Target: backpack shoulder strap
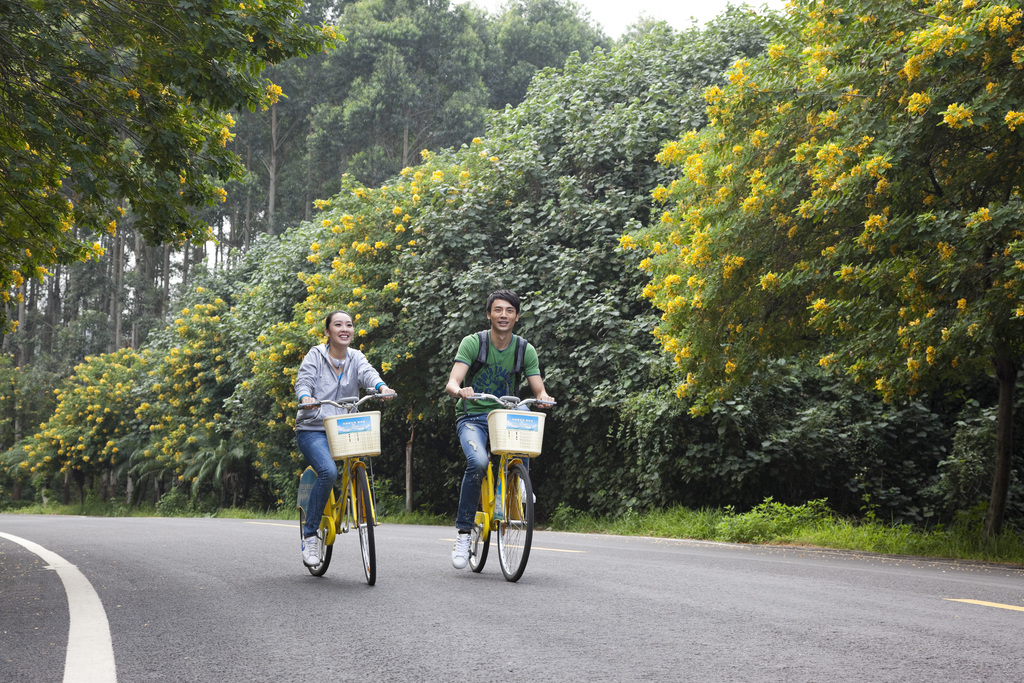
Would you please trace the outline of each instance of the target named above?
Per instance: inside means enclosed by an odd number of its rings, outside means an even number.
[[[479,343],[479,347],[476,359],[472,363],[465,379],[465,386],[471,386],[473,379],[478,372],[486,366],[489,348],[489,333],[486,329],[477,333]]]
[[[513,384],[510,392],[518,396],[522,379],[522,375],[525,363],[525,355],[528,343],[524,338],[517,335],[515,338],[516,340],[515,357],[513,371]]]
[[[516,375],[520,374],[523,370],[525,362],[525,355],[528,343],[524,338],[517,336],[516,338],[515,361],[513,371]]]

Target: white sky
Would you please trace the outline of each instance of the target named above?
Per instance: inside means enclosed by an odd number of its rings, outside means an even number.
[[[738,5],[746,4],[755,9],[759,10],[765,7],[774,10],[782,10],[785,0],[573,0],[588,11],[594,23],[599,24],[609,37],[616,39],[642,15],[664,20],[677,30],[688,28],[692,22],[691,18],[696,19],[698,24],[702,25],[722,12],[728,4]],[[500,8],[505,0],[467,0],[493,13]]]

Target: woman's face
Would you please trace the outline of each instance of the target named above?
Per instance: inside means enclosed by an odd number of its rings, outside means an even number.
[[[354,327],[352,319],[348,314],[339,312],[334,314],[331,318],[326,329],[329,345],[333,348],[347,349],[354,335]]]

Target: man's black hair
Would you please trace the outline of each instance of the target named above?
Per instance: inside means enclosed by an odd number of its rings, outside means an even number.
[[[490,294],[487,300],[485,311],[489,313],[495,300],[504,300],[512,304],[517,314],[520,314],[521,302],[519,296],[513,291],[509,289],[500,289]]]

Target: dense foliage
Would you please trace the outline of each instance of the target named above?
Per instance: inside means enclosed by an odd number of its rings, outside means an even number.
[[[990,509],[989,533],[998,533],[1010,478],[1013,388],[1024,343],[1024,265],[1019,222],[1024,163],[1023,113],[1024,27],[1019,9],[993,2],[866,2],[795,2],[794,21],[779,25],[766,57],[739,61],[731,68],[728,86],[707,91],[711,126],[664,147],[658,159],[677,170],[674,180],[655,194],[668,208],[659,222],[639,235],[652,256],[643,264],[654,276],[645,293],[664,313],[656,334],[686,375],[678,395],[695,397],[694,411],[704,410],[753,376],[772,357],[813,352],[821,365],[876,388],[886,400],[917,395],[930,387],[948,391],[995,371],[1001,387],[998,462]]]
[[[444,150],[417,150],[417,160],[380,184],[365,184],[352,174],[339,176],[340,191],[316,202],[319,214],[274,236],[260,238],[227,269],[197,267],[163,328],[151,334],[142,351],[90,356],[59,393],[59,406],[36,435],[0,421],[4,491],[39,498],[60,485],[112,482],[134,503],[146,492],[166,493],[164,507],[291,506],[302,461],[294,445],[294,373],[306,349],[321,340],[324,314],[345,307],[356,319],[357,343],[400,394],[384,411],[384,453],[373,461],[379,494],[389,506],[403,487],[406,447],[412,448],[414,505],[452,514],[464,460],[453,435],[453,406],[442,390],[460,338],[485,326],[483,300],[496,287],[512,286],[525,298],[519,331],[538,347],[546,385],[560,403],[549,417],[545,453],[532,464],[541,515],[612,514],[678,505],[755,507],[768,496],[779,509],[825,498],[839,512],[912,522],[944,522],[982,502],[995,469],[991,451],[998,394],[982,373],[945,375],[945,387],[929,385],[921,371],[918,392],[894,404],[834,373],[856,350],[816,308],[847,305],[845,284],[829,246],[877,274],[857,290],[881,320],[874,330],[866,313],[848,318],[881,343],[911,351],[927,315],[904,331],[882,329],[901,314],[886,307],[914,292],[905,277],[886,295],[887,277],[913,255],[914,230],[873,250],[855,240],[866,229],[860,222],[844,234],[834,220],[868,221],[899,174],[875,164],[871,200],[839,192],[871,170],[851,171],[872,148],[840,149],[852,179],[824,184],[828,153],[784,147],[812,126],[815,146],[847,125],[824,114],[855,96],[828,96],[829,73],[857,74],[869,64],[840,59],[830,69],[806,72],[802,36],[878,35],[876,24],[827,19],[823,2],[774,25],[771,43],[750,16],[733,10],[708,27],[679,32],[652,25],[630,43],[537,74],[523,103],[492,115],[485,134]],[[0,364],[0,398],[27,395],[18,373]],[[799,219],[800,195],[836,193],[813,219]],[[750,313],[779,345],[753,348],[751,322],[731,318],[738,311]],[[862,117],[903,116],[880,101],[858,113]],[[815,84],[798,116],[785,104]],[[872,369],[889,358],[858,347]],[[880,97],[864,75],[862,100]],[[1021,502],[1009,497],[1011,519],[1022,519]],[[123,422],[106,421],[105,405],[116,406]],[[892,380],[893,399],[911,385]],[[980,367],[966,351],[959,368]],[[964,287],[981,287],[968,267]],[[911,206],[904,190],[892,206]]]
[[[271,0],[251,5],[218,0],[199,4],[175,0],[147,3],[22,2],[6,0],[0,4],[0,124],[0,295],[6,303],[27,278],[42,278],[53,265],[83,260],[102,252],[96,236],[113,231],[130,213],[135,227],[152,242],[177,241],[207,234],[208,228],[194,209],[225,199],[222,183],[240,171],[237,157],[227,149],[233,119],[226,112],[232,108],[267,107],[277,99],[281,90],[259,76],[265,65],[323,49],[336,41],[333,29],[296,23],[295,3]],[[6,331],[6,306],[0,324]]]

